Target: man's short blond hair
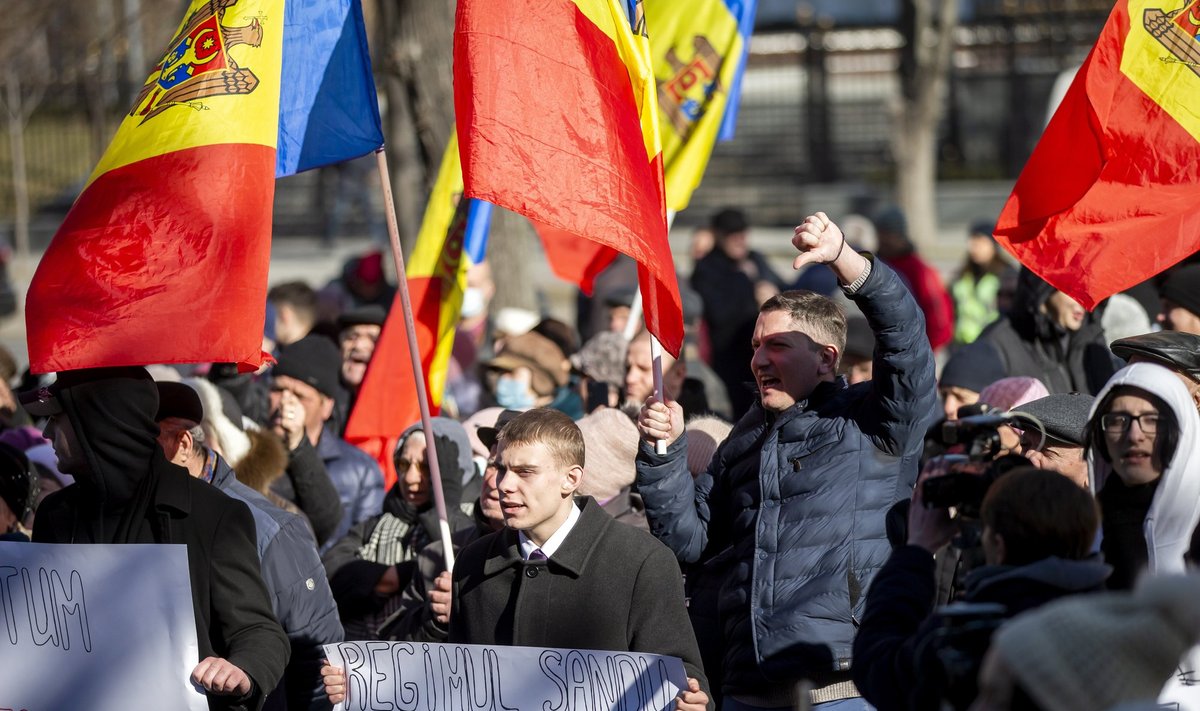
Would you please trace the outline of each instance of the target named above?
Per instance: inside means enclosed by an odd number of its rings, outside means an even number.
[[[805,290],[791,290],[775,295],[762,304],[759,310],[762,313],[781,311],[787,313],[797,330],[805,334],[820,346],[830,345],[836,348],[838,356],[834,368],[838,366],[846,343],[847,319],[843,310],[832,300],[819,294]]]

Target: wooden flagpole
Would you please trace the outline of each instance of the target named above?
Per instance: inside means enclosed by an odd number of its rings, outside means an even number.
[[[377,165],[380,179],[387,225],[397,278],[397,282],[409,348],[410,362],[416,386],[422,426],[426,444],[426,460],[431,480],[434,502],[438,516],[446,570],[453,570],[454,554],[438,459],[436,453],[434,432],[421,360],[418,345],[413,312],[406,276],[406,268],[398,231],[398,225],[385,150],[381,147],[376,150]]]

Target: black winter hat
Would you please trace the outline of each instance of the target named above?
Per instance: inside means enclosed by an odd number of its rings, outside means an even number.
[[[338,392],[341,361],[341,354],[335,345],[324,336],[310,335],[281,349],[272,372],[274,376],[287,376],[309,384],[328,397],[336,397]]]
[[[32,417],[49,417],[63,412],[58,396],[65,389],[92,382],[110,380],[153,380],[145,368],[140,366],[90,368],[58,372],[55,382],[45,387],[23,392],[18,395],[20,403]]]
[[[1200,264],[1193,264],[1172,270],[1167,276],[1160,290],[1160,296],[1175,303],[1194,314],[1200,315]]]
[[[382,306],[375,304],[367,304],[342,313],[337,320],[338,329],[345,329],[351,326],[360,325],[372,325],[383,326],[386,320],[387,314]]]
[[[959,387],[979,394],[987,386],[1007,376],[1004,366],[994,348],[986,342],[975,342],[959,350],[945,363],[938,385],[942,387]]]
[[[159,394],[159,407],[155,417],[155,422],[161,422],[165,419],[173,417],[189,421],[198,424],[204,420],[204,409],[199,395],[195,389],[183,383],[160,381],[156,383]]]

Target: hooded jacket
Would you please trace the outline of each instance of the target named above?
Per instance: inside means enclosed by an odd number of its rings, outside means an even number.
[[[1055,292],[1055,288],[1024,267],[1020,272],[1014,303],[1009,314],[986,329],[978,340],[991,345],[1003,363],[1006,377],[1032,377],[1041,380],[1051,393],[1085,392],[1095,394],[1115,371],[1117,364],[1107,346],[1098,310],[1086,316],[1080,330],[1067,332],[1042,311],[1042,307]]]
[[[159,430],[153,419],[158,409],[158,390],[143,370],[142,377],[127,375],[98,379],[63,388],[56,396],[62,405],[61,426],[73,428],[80,451],[75,483],[45,498],[35,520],[34,541],[50,543],[173,543],[186,545],[200,660],[210,656],[223,657],[244,671],[254,683],[250,695],[244,698],[209,696],[210,709],[257,709],[281,677],[289,656],[289,643],[273,613],[259,569],[254,522],[248,507],[168,462],[156,441]]]
[[[1101,403],[1113,389],[1127,386],[1136,387],[1155,395],[1173,412],[1180,429],[1171,461],[1165,463],[1143,525],[1148,573],[1152,575],[1179,574],[1186,571],[1183,556],[1189,549],[1193,532],[1200,520],[1200,417],[1186,388],[1173,372],[1156,364],[1136,363],[1123,368],[1108,383],[1098,397],[1089,420],[1098,416]],[[1200,672],[1200,646],[1185,655],[1176,674],[1168,681],[1158,701],[1165,704],[1178,704],[1178,708],[1200,708],[1200,686],[1194,682]],[[1102,491],[1113,469],[1093,448],[1089,453],[1089,474],[1093,492]]]
[[[905,545],[897,548],[877,576],[867,596],[866,610],[854,644],[854,681],[861,694],[879,711],[937,711],[946,682],[937,653],[936,635],[945,618],[933,609],[937,593],[934,556],[918,546]],[[1002,603],[1009,618],[1065,595],[1102,590],[1111,568],[1095,559],[1075,560],[1050,557],[1022,566],[995,565],[978,568],[967,576],[964,603]]]
[[[402,603],[402,593],[414,572],[416,556],[425,545],[440,538],[440,525],[431,494],[430,501],[418,509],[405,502],[399,480],[389,491],[383,502],[383,512],[358,524],[322,557],[349,639],[377,639],[380,626],[399,609]],[[463,471],[474,471],[469,439],[463,426],[450,418],[435,417],[432,422],[443,492],[452,532],[475,525],[461,509]],[[375,586],[388,568],[397,567],[401,587],[395,594],[385,598],[375,594]],[[400,451],[409,437],[422,429],[418,423],[407,428],[399,438],[396,451]]]
[[[1200,518],[1200,417],[1185,387],[1174,373],[1158,364],[1138,363],[1124,368],[1114,375],[1098,396],[1088,421],[1101,415],[1099,408],[1110,392],[1119,387],[1135,387],[1155,395],[1172,411],[1180,429],[1174,456],[1166,462],[1142,527],[1146,543],[1148,570],[1152,575],[1185,573],[1183,557],[1190,545],[1192,533]],[[1101,492],[1113,469],[1093,447],[1089,452],[1089,476],[1093,493]]]

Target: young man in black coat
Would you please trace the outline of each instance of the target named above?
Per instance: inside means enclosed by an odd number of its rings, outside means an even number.
[[[681,574],[671,552],[646,532],[614,522],[591,497],[574,497],[584,474],[584,442],[580,430],[565,414],[545,408],[527,411],[506,424],[499,434],[497,462],[500,501],[506,528],[476,541],[463,550],[454,567],[448,641],[452,643],[568,648],[644,652],[681,658],[689,676],[688,685],[676,698],[676,710],[700,711],[710,705],[698,649],[686,612]],[[326,688],[335,703],[343,699],[345,687],[340,668],[326,667]]]
[[[279,680],[289,657],[289,641],[274,616],[259,569],[253,518],[248,508],[167,461],[156,440],[160,430],[154,420],[159,404],[158,390],[146,371],[138,366],[62,372],[52,386],[21,394],[21,402],[32,416],[50,418],[43,434],[52,441],[61,471],[75,476],[75,483],[45,498],[36,516],[33,541],[48,543],[181,543],[187,546],[193,605],[200,659],[191,679],[206,690],[211,709],[258,709]]]

